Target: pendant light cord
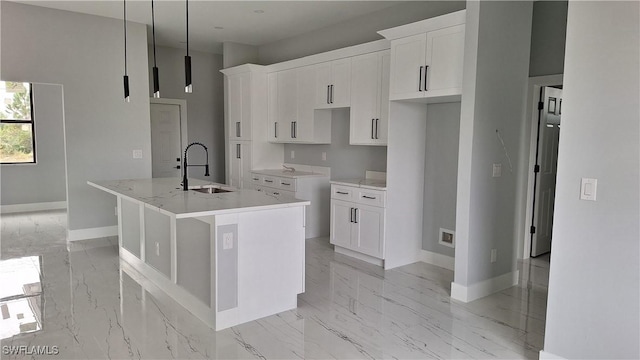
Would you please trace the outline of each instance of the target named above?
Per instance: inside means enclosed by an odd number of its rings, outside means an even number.
[[[155,24],[154,5],[154,0],[151,0],[152,14],[152,31],[153,43],[154,63],[154,67],[157,67],[156,60],[156,51],[155,32]]]
[[[123,20],[124,18],[123,24],[124,22],[124,74],[126,77],[127,73],[127,34],[126,13],[126,0],[123,0],[124,8],[124,13]]]
[[[189,11],[188,0],[186,0],[186,48],[187,56],[189,56]]]

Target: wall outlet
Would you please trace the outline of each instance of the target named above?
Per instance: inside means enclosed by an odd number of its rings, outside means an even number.
[[[233,233],[224,233],[223,236],[223,250],[233,249]]]
[[[490,261],[491,263],[495,263],[497,260],[497,249],[493,248],[495,249],[491,249],[491,254]]]
[[[452,230],[441,228],[439,230],[439,243],[446,246],[451,247],[455,247],[455,232]]]
[[[295,151],[293,150],[291,150],[291,159],[294,159],[295,157]]]
[[[326,152],[322,152],[322,160],[325,161],[327,160],[327,154]]]
[[[495,163],[494,162],[493,167],[492,177],[501,177],[501,163]]]
[[[156,256],[160,256],[160,247],[158,242],[155,242],[155,244]]]
[[[143,154],[141,149],[135,149],[137,150],[133,150],[133,158],[136,159],[141,159],[143,158]]]

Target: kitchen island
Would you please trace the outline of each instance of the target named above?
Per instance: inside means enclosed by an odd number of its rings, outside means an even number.
[[[117,207],[120,257],[213,329],[219,330],[297,307],[297,294],[304,292],[305,206],[311,202],[286,196],[274,196],[252,190],[230,188],[224,185],[189,178],[190,189],[184,192],[177,177],[146,179],[87,182],[92,186],[117,196]]]

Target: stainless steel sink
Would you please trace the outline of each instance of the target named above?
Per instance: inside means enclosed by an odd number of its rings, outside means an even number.
[[[193,188],[189,190],[191,190],[202,193],[212,194],[215,193],[222,193],[233,192],[230,190],[226,190],[221,188],[207,187],[203,187],[201,188]]]

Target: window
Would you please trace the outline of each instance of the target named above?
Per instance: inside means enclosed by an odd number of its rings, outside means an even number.
[[[0,81],[0,162],[3,164],[11,164],[32,163],[36,163],[35,141],[31,84],[29,83]]]

